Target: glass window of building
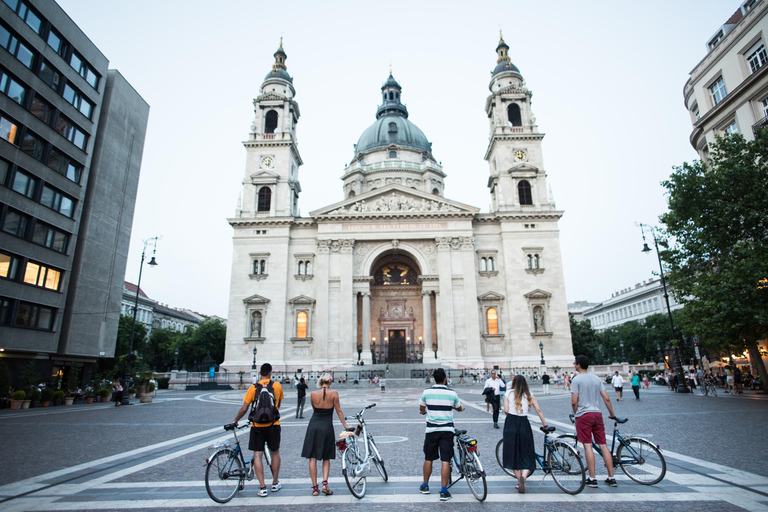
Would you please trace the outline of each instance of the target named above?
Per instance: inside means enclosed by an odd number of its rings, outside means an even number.
[[[11,188],[15,191],[30,198],[34,198],[36,193],[39,180],[23,171],[17,170],[15,174]]]
[[[74,204],[73,200],[46,184],[43,188],[40,203],[70,218],[72,218],[74,211]]]
[[[37,94],[35,94],[32,99],[29,111],[36,117],[46,124],[50,125],[55,110],[53,106]]]
[[[308,316],[305,311],[300,311],[297,315],[297,327],[296,338],[307,338]]]
[[[9,98],[23,106],[26,93],[26,88],[3,71],[0,69],[0,92],[5,93]]]
[[[17,272],[19,267],[20,260],[12,255],[0,252],[0,278],[12,280],[16,279]]]
[[[766,50],[764,44],[760,42],[747,52],[747,61],[750,67],[751,73],[753,73],[763,66],[768,60],[768,54],[766,54]]]
[[[26,229],[29,217],[14,210],[8,210],[8,211],[3,222],[2,228],[4,232],[23,238],[26,233]]]
[[[489,335],[493,335],[498,334],[498,323],[497,312],[495,308],[488,308],[486,313],[487,323],[487,331]]]
[[[38,136],[27,130],[21,142],[20,149],[37,160],[42,160],[45,143]]]
[[[19,131],[19,129],[17,125],[4,117],[0,116],[0,138],[4,139],[11,143],[15,145]]]
[[[727,93],[723,78],[719,77],[709,88],[713,106],[716,105],[726,97]]]

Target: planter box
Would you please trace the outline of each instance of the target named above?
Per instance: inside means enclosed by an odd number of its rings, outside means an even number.
[[[23,409],[27,409],[30,407],[31,401],[32,400],[23,400],[21,408]]]
[[[11,403],[11,409],[13,410],[17,410],[21,409],[23,401],[21,400],[12,400]]]
[[[87,404],[88,402],[90,404],[94,402],[94,397],[88,397],[86,398]]]
[[[152,403],[153,395],[152,393],[142,393],[144,394],[140,394],[140,403]]]
[[[100,402],[103,403],[107,403],[109,401],[109,397],[107,396],[105,397],[100,397]]]
[[[64,403],[66,406],[70,406],[72,405],[74,401],[74,397],[67,397],[66,399],[65,397]]]
[[[50,401],[42,401],[41,404],[42,407],[49,407],[50,403]]]

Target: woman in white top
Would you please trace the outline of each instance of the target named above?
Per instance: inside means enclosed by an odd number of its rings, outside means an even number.
[[[505,395],[504,404],[504,411],[506,415],[503,434],[503,468],[512,469],[518,481],[517,488],[520,494],[525,493],[525,485],[527,476],[533,472],[536,464],[534,442],[531,428],[527,415],[530,407],[534,408],[540,419],[543,427],[548,426],[535,398],[530,392],[526,379],[521,375],[516,375]]]

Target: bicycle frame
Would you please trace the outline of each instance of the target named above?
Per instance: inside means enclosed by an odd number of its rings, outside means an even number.
[[[636,452],[632,447],[630,442],[628,442],[622,437],[618,428],[618,418],[614,418],[614,427],[610,451],[614,465],[615,466],[619,465],[616,453],[617,441],[618,439],[619,445],[624,446],[633,457],[631,460],[626,459],[620,462],[626,465],[639,464],[638,456]],[[601,448],[592,440],[592,446],[597,455],[603,456]],[[646,440],[651,445],[660,450],[660,446],[656,444]],[[575,419],[572,414],[568,416],[575,424]],[[621,423],[626,422],[625,418]]]
[[[358,421],[358,425],[355,430],[355,435],[343,439],[336,443],[340,450],[350,449],[354,449],[358,459],[364,461],[354,474],[354,478],[358,476],[369,469],[370,461],[374,455],[370,453],[368,440],[372,437],[368,432],[363,416],[366,409],[375,406],[374,404],[365,408],[354,416],[345,417],[345,419],[354,419]],[[357,437],[364,441],[364,456],[360,453],[360,449]],[[342,456],[342,469],[346,471],[346,458]]]

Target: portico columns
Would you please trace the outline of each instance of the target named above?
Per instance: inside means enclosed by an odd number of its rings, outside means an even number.
[[[372,356],[370,346],[370,302],[371,294],[368,290],[364,292],[361,292],[362,296],[362,350],[361,359],[367,364],[371,364],[372,360]]]
[[[422,290],[423,331],[423,340],[424,346],[423,359],[424,363],[436,362],[435,353],[432,348],[432,326],[431,303],[431,291],[426,290]]]

